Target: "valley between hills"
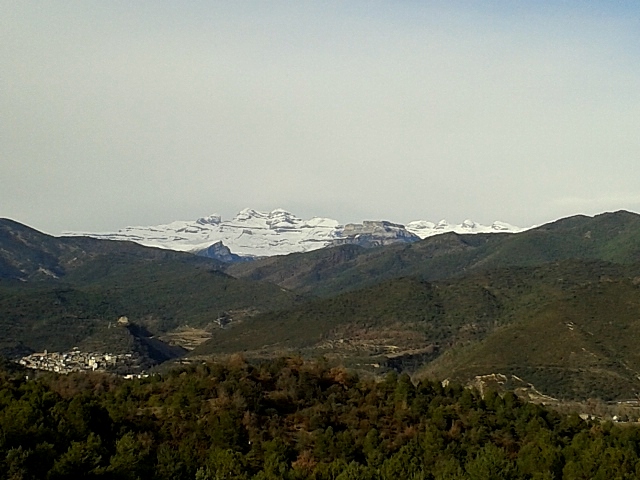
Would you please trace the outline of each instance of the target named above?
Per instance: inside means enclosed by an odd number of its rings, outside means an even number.
[[[190,253],[144,246],[128,241],[46,235],[12,220],[0,220],[0,353],[13,360],[38,352],[89,351],[136,357],[139,372],[177,363],[226,358],[237,353],[255,361],[295,356],[311,359],[322,358],[370,375],[383,375],[389,371],[406,372],[414,378],[470,383],[481,377],[500,374],[519,379],[541,395],[563,400],[634,401],[640,392],[640,215],[624,211],[588,217],[576,216],[517,233],[445,233],[415,240],[363,246],[347,242],[306,252],[227,262]],[[121,317],[129,319],[127,325],[117,324]]]

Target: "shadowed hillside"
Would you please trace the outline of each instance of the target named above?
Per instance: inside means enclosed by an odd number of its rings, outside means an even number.
[[[215,331],[211,340],[197,348],[194,354],[217,354],[241,351],[261,357],[296,352],[312,357],[319,355],[341,358],[353,365],[378,365],[402,369],[426,364],[421,373],[436,378],[452,378],[466,382],[478,375],[497,373],[516,374],[549,394],[571,397],[629,398],[640,391],[640,356],[634,350],[634,340],[640,332],[640,268],[599,261],[566,260],[533,267],[516,267],[488,270],[477,274],[429,283],[417,278],[394,279],[371,287],[308,303],[288,311],[268,313],[229,328]]]
[[[157,335],[183,325],[207,329],[223,312],[232,320],[272,309],[282,309],[298,301],[297,296],[274,285],[233,278],[217,269],[219,262],[189,254],[145,247],[133,243],[82,238],[54,238],[9,220],[1,220],[0,228],[0,323],[3,333],[0,343],[0,351],[12,356],[32,350],[62,351],[81,344],[87,339],[107,350],[117,351],[120,343],[107,333],[107,326],[123,315]]]
[[[59,279],[92,262],[101,259],[121,263],[144,260],[149,261],[167,261],[171,260],[192,265],[200,265],[218,269],[222,264],[216,260],[199,257],[187,253],[148,247],[131,242],[119,242],[82,237],[53,237],[9,219],[0,219],[0,279],[28,280]]]
[[[559,397],[590,398],[634,398],[640,391],[640,352],[637,347],[637,340],[640,336],[640,278],[623,278],[604,275],[597,280],[575,285],[560,294],[547,296],[546,301],[533,302],[512,310],[513,318],[484,339],[447,352],[422,370],[423,374],[437,378],[442,376],[468,380],[474,376],[495,372],[515,374],[534,384],[548,394]]]

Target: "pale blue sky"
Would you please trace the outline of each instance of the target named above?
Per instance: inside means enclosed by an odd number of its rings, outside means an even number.
[[[303,217],[326,216],[345,222],[367,219],[476,221],[485,224],[497,219],[525,227],[577,213],[592,214],[614,209],[640,210],[640,5],[636,2],[514,1],[182,2],[0,1],[0,216],[13,218],[47,232],[112,230],[132,224],[149,225],[219,213],[229,218],[244,206],[266,211],[281,207]]]

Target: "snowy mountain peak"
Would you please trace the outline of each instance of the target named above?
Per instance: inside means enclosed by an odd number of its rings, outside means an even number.
[[[519,228],[507,223],[503,222],[496,221],[491,225],[491,229],[495,231],[507,231],[507,232],[516,230],[520,230]]]
[[[409,222],[406,226],[407,231],[415,234],[421,238],[425,238],[434,235],[452,232],[464,234],[489,233],[505,232],[508,233],[516,233],[527,229],[514,226],[504,222],[496,221],[489,226],[480,224],[468,219],[457,225],[452,225],[444,219],[437,223],[421,220]]]
[[[297,218],[293,214],[283,209],[276,209],[269,213],[269,216],[272,218],[278,217]]]
[[[234,218],[233,221],[244,222],[255,219],[259,219],[268,218],[269,214],[267,213],[259,212],[255,210],[249,208],[245,208],[238,213]]]
[[[342,225],[336,220],[320,217],[304,220],[283,209],[263,212],[247,208],[242,210],[232,220],[225,220],[217,213],[191,221],[178,221],[165,225],[142,227],[127,227],[113,233],[65,233],[69,235],[82,235],[105,239],[133,241],[145,245],[176,250],[199,252],[206,255],[223,254],[227,257],[232,254],[244,256],[270,256],[309,251],[337,244],[353,243],[368,247],[400,242],[409,243],[434,235],[450,232],[472,233],[516,232],[525,230],[496,220],[491,226],[480,225],[468,219],[458,225],[451,225],[445,219],[437,223],[422,220],[412,221],[406,225],[385,221],[365,221],[359,224]]]
[[[201,225],[216,225],[220,224],[222,220],[220,215],[214,214],[211,215],[207,217],[202,217],[195,221],[197,223]]]
[[[463,221],[461,225],[461,226],[463,229],[474,230],[477,226],[477,224],[473,221],[468,219],[464,221]]]

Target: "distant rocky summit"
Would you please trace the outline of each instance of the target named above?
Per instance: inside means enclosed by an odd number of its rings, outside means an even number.
[[[466,233],[518,232],[524,230],[502,222],[495,222],[488,227],[469,220],[454,226],[443,220],[437,223],[426,221],[413,221],[406,225],[385,221],[367,221],[342,225],[336,220],[319,217],[304,220],[283,209],[277,209],[270,212],[262,212],[247,208],[241,211],[232,220],[223,220],[220,215],[215,214],[192,221],[178,221],[163,225],[143,227],[127,227],[112,233],[71,232],[66,235],[79,235],[105,239],[133,241],[143,245],[182,251],[189,251],[226,262],[234,262],[249,257],[263,257],[315,250],[329,246],[349,244],[371,247],[400,243],[410,243],[431,236],[449,232]]]
[[[421,239],[419,236],[407,230],[404,225],[394,223],[386,221],[365,221],[361,224],[349,224],[345,225],[342,231],[338,231],[331,245],[354,244],[359,245],[367,248],[372,247],[388,245],[396,243],[411,243]]]
[[[213,258],[226,263],[232,263],[240,261],[244,261],[249,259],[249,257],[245,257],[232,253],[228,247],[224,245],[222,241],[219,241],[207,247],[200,250],[196,249],[192,251],[198,255],[206,257]]]

